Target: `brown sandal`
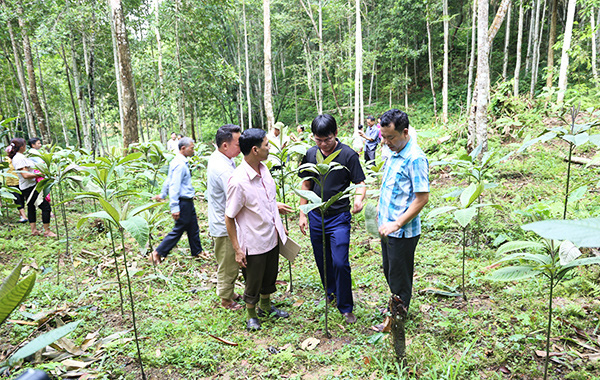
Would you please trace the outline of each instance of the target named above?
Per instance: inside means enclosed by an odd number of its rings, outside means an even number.
[[[221,305],[224,308],[233,311],[237,311],[243,308],[242,305],[241,305],[234,301],[231,302],[231,303],[225,306]]]

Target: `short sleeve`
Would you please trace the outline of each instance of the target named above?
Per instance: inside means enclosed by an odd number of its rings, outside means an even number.
[[[12,161],[14,169],[16,170],[20,170],[26,167],[33,167],[34,165],[31,161],[24,156],[20,154],[19,155],[15,155],[15,156]]]
[[[357,184],[364,181],[366,177],[362,168],[360,164],[359,157],[357,153],[353,151],[351,151],[348,158],[347,163],[347,167],[350,173],[351,179],[350,177],[352,183]]]
[[[428,161],[425,157],[421,157],[416,158],[412,163],[411,168],[411,177],[413,188],[414,193],[429,192],[430,190],[428,174]]]
[[[245,197],[242,185],[232,176],[229,181],[227,187],[227,197],[225,215],[230,218],[235,218],[243,207],[244,205]]]

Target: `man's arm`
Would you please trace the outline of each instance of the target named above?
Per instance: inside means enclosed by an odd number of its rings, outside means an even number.
[[[356,185],[362,185],[362,187],[357,188],[355,194],[354,203],[352,211],[353,215],[358,213],[363,209],[364,205],[364,197],[365,199],[367,189],[364,181],[361,182]]]
[[[237,236],[237,230],[235,220],[231,218],[226,215],[225,218],[225,222],[229,238],[232,244],[233,248],[235,252],[235,258],[239,265],[244,268],[246,267],[246,257],[244,253],[241,249]]]
[[[300,209],[299,218],[299,226],[301,231],[303,235],[306,235],[306,230],[308,226],[308,222],[306,214],[304,214]],[[312,190],[311,181],[312,180],[304,180],[301,185],[301,189],[309,191]],[[300,205],[303,205],[308,204],[308,200],[303,198],[300,198]]]
[[[391,233],[395,232],[401,228],[417,216],[423,208],[427,203],[429,198],[429,192],[420,192],[415,194],[415,198],[411,204],[405,212],[399,216],[399,218],[395,221],[382,224],[379,228],[379,233],[383,236],[387,236]]]
[[[181,182],[183,178],[183,172],[185,169],[185,165],[177,165],[174,169],[171,177],[171,181],[169,184],[169,188],[170,208],[173,218],[176,222],[179,218],[180,214],[179,200],[181,187]]]

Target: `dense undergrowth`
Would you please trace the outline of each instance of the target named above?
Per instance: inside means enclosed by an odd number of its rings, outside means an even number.
[[[534,236],[520,228],[540,208],[555,220],[562,217],[567,144],[558,138],[535,145],[492,168],[487,182],[496,184],[485,190],[481,201],[500,205],[502,209],[483,209],[467,240],[466,287],[468,302],[457,296],[461,285],[462,235],[449,214],[427,220],[428,211],[451,202],[445,195],[467,184],[467,179],[448,164],[430,167],[431,197],[423,215],[423,233],[416,253],[414,293],[407,333],[408,372],[402,373],[392,355],[387,334],[379,334],[369,328],[385,318],[380,312],[390,295],[381,270],[379,242],[367,234],[362,213],[354,217],[350,253],[357,324],[347,326],[338,312],[332,312],[329,327],[332,339],[324,338],[322,320],[325,307],[309,240],[300,234],[295,215],[290,220],[290,234],[303,248],[293,267],[293,293],[285,291],[290,281],[286,262],[281,262],[279,291],[274,295],[274,302],[292,315],[287,320],[267,320],[258,333],[244,331],[244,314],[217,307],[215,264],[208,232],[205,202],[201,196],[196,200],[203,246],[209,255],[201,261],[191,260],[185,237],[164,263],[154,268],[141,253],[133,238],[126,241],[133,284],[143,362],[148,379],[247,378],[348,378],[395,379],[402,376],[424,379],[536,379],[542,377],[547,305],[547,283],[539,279],[517,282],[491,282],[487,277],[500,257],[495,252],[502,242]],[[54,361],[37,357],[21,366],[35,366],[62,378],[70,371],[74,378],[140,379],[129,310],[121,317],[120,301],[107,225],[99,219],[76,229],[77,220],[99,208],[91,199],[68,202],[67,208],[72,250],[80,283],[77,292],[68,259],[62,254],[60,281],[57,285],[57,255],[63,251],[64,241],[29,236],[27,227],[16,223],[15,212],[8,213],[0,227],[0,270],[4,277],[21,258],[30,271],[38,270],[37,284],[21,308],[10,316],[13,321],[0,328],[0,357],[9,355],[23,340],[70,320],[83,320],[76,332],[54,347]],[[600,266],[576,268],[554,293],[555,315],[552,329],[550,377],[564,379],[600,378]],[[600,217],[599,168],[576,165],[572,169],[572,190],[586,186],[584,194],[575,193],[569,204],[568,219]],[[458,128],[450,132],[425,126],[419,129],[419,144],[427,151],[430,163],[461,155],[464,133]],[[489,144],[502,156],[521,147],[523,138],[497,130]],[[49,313],[43,326],[23,324],[31,314]],[[535,137],[547,126],[561,121],[542,118],[543,124],[534,125],[526,133]],[[590,145],[575,153],[591,158],[598,148]],[[172,221],[167,216],[159,227],[159,235],[170,231]],[[316,347],[306,347],[302,344],[311,337],[320,340]],[[108,343],[101,340],[118,332],[126,332]],[[195,179],[196,189],[202,189],[202,174]],[[437,140],[448,134],[451,140],[440,144]],[[585,255],[598,255],[598,250],[586,249]],[[290,204],[297,205],[297,198],[289,193]],[[13,369],[8,376],[14,378],[19,369]],[[241,283],[235,289],[240,293],[244,290]],[[63,360],[69,358],[83,365]]]

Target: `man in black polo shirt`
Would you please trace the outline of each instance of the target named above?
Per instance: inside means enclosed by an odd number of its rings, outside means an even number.
[[[338,200],[328,209],[324,218],[326,241],[327,283],[325,285],[330,302],[336,297],[338,310],[342,313],[348,323],[356,323],[356,318],[353,312],[353,305],[351,271],[349,261],[349,250],[351,211],[356,214],[362,210],[367,187],[362,187],[357,189],[352,207],[348,198]],[[316,145],[308,150],[306,155],[301,163],[316,163],[317,148],[325,158],[337,150],[342,150],[333,161],[345,166],[347,170],[335,170],[329,174],[324,184],[324,197],[321,201],[327,201],[336,194],[346,189],[351,183],[364,185],[365,176],[360,164],[358,154],[351,148],[341,143],[337,138],[337,121],[330,115],[324,114],[316,117],[311,124],[311,128]],[[316,263],[323,283],[323,251],[321,221],[322,216],[317,208],[306,215],[300,211],[299,225],[302,233],[306,235],[306,229],[310,224],[310,236]],[[321,197],[321,189],[314,181],[307,179],[302,182],[302,189],[312,191]],[[300,178],[305,178],[313,174],[305,171],[299,173]],[[307,199],[301,199],[300,204],[307,204]]]

